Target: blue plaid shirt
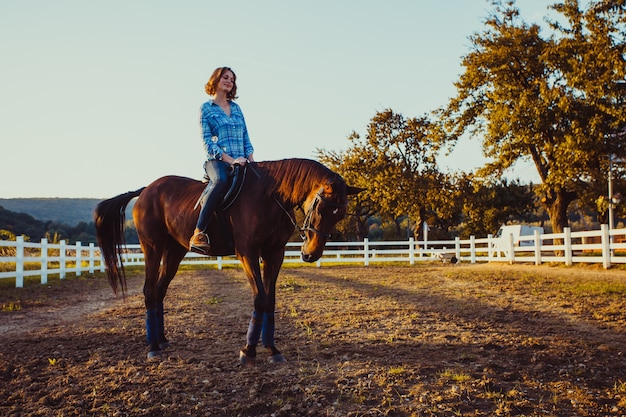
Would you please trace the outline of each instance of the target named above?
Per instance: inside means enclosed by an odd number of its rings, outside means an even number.
[[[254,150],[249,137],[244,117],[239,105],[232,101],[229,102],[231,111],[230,118],[221,108],[211,100],[202,105],[200,119],[203,137],[204,146],[208,159],[221,159],[223,152],[234,158],[243,157],[247,157],[252,154]]]

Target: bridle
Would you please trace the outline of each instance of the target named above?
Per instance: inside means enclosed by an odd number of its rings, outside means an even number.
[[[304,232],[309,231],[319,235],[329,240],[332,234],[323,233],[323,232],[311,226],[312,219],[315,212],[319,212],[319,207],[323,204],[335,208],[334,214],[338,209],[347,207],[347,203],[335,203],[323,197],[322,194],[323,190],[319,190],[316,194],[313,201],[305,214],[305,218],[302,227],[299,227],[292,215],[276,197],[274,198],[279,206],[289,218],[292,224],[298,231],[301,238],[304,242],[306,240],[306,236]],[[302,205],[297,206],[302,210]]]
[[[292,221],[300,233],[300,237],[304,240],[307,239],[303,232],[309,231],[319,235],[327,239],[328,239],[332,236],[330,234],[326,234],[311,226],[311,224],[314,212],[319,212],[319,207],[323,204],[331,207],[335,209],[333,214],[337,212],[340,208],[344,208],[347,206],[347,202],[342,204],[336,203],[324,198],[322,195],[323,190],[319,190],[316,194],[313,201],[309,207],[305,216],[302,228],[298,228],[294,221]]]
[[[299,235],[304,242],[306,239],[305,231],[309,231],[319,235],[327,239],[330,239],[331,235],[323,232],[311,226],[314,213],[319,212],[320,205],[325,205],[335,209],[333,213],[335,213],[341,208],[347,207],[348,203],[335,203],[322,196],[323,188],[316,193],[313,201],[307,210],[302,227],[299,227],[293,216],[291,214],[284,206],[278,198],[274,195],[274,199],[281,209],[283,210],[290,220],[292,224],[299,233]],[[262,177],[252,164],[248,164],[257,177],[260,178]],[[298,207],[303,210],[301,203]]]

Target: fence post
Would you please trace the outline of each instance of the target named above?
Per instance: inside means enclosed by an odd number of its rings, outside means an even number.
[[[75,258],[76,276],[80,276],[82,273],[82,245],[80,241],[77,241],[75,245]]]
[[[456,236],[458,237],[455,237],[455,255],[457,259],[457,263],[461,261],[461,250],[460,237]]]
[[[93,242],[89,244],[89,273],[92,274],[94,273],[95,257],[95,247]]]
[[[62,239],[59,243],[59,275],[60,279],[65,279],[66,275],[66,241]]]
[[[535,229],[534,232],[534,245],[535,253],[534,251],[535,257],[535,265],[541,265],[541,246],[542,242],[540,238],[540,234],[539,230]]]
[[[218,263],[217,267],[218,265],[218,270],[222,270],[223,268],[223,258],[222,256],[218,256],[217,259]]]
[[[24,235],[16,237],[16,288],[22,288],[24,284]]]
[[[369,265],[369,251],[368,238],[364,238],[364,265],[367,266]]]
[[[488,261],[493,261],[494,255],[494,249],[493,236],[492,234],[488,234],[487,238],[488,240],[487,246],[488,252]]]
[[[427,223],[425,221],[423,224],[423,251],[424,253],[427,251],[428,243],[428,232],[429,228]],[[423,252],[420,252],[420,257],[422,253]]]
[[[410,238],[409,239],[409,259],[410,265],[414,265],[415,263],[415,251],[414,238],[412,237]]]
[[[514,237],[512,233],[509,236],[508,246],[509,252],[509,262],[512,266],[515,262],[515,246]]]
[[[568,266],[572,266],[573,264],[572,255],[573,257],[572,251],[571,232],[571,228],[569,227],[565,227],[564,230],[564,245],[565,265]]]
[[[473,235],[471,236],[470,237],[470,262],[473,264],[477,263],[476,262],[476,251],[475,236]]]
[[[48,275],[48,259],[47,261],[48,255],[48,241],[46,238],[42,238],[41,241],[40,265],[41,275],[41,284],[46,284]]]
[[[602,223],[601,228],[602,254],[603,264],[604,269],[609,269],[611,265],[611,254],[610,239],[608,225]]]

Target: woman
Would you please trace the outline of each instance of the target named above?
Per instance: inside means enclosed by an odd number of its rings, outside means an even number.
[[[227,66],[215,69],[204,89],[212,99],[202,105],[200,120],[207,159],[204,166],[209,182],[204,193],[204,201],[195,230],[189,245],[190,250],[203,254],[209,253],[210,243],[208,236],[205,232],[212,215],[226,193],[228,185],[228,169],[230,165],[238,164],[242,166],[253,161],[253,154],[254,150],[249,138],[244,117],[240,107],[234,101],[237,97],[236,74]]]

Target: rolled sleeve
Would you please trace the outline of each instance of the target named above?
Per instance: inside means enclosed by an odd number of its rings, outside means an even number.
[[[218,146],[217,142],[213,140],[213,136],[217,136],[213,133],[213,129],[211,128],[209,107],[206,105],[210,103],[205,103],[202,107],[200,113],[200,121],[202,133],[204,149],[208,159],[214,159],[218,160],[221,159],[222,149]]]
[[[254,153],[254,148],[250,140],[247,129],[247,128],[244,122],[244,151],[245,155],[243,156],[247,157],[252,154]]]

